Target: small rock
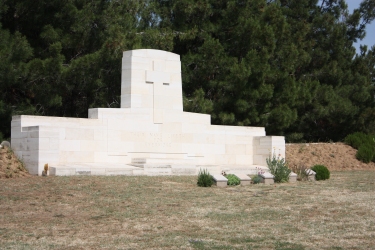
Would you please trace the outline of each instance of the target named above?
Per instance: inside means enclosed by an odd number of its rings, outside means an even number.
[[[8,141],[3,141],[1,144],[1,145],[4,149],[6,147],[10,148],[11,145],[10,144]]]

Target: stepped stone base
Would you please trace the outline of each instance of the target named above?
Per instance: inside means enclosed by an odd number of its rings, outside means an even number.
[[[130,164],[102,164],[94,163],[90,164],[74,163],[67,165],[58,165],[50,166],[49,175],[54,176],[90,175],[125,175],[130,176],[145,175],[149,176],[164,175],[198,175],[199,171],[205,169],[212,175],[220,175],[222,171],[228,168],[228,166],[222,165],[202,165],[174,164],[163,163],[158,163]],[[239,173],[240,169],[242,174],[252,174],[256,171],[257,165],[252,165],[250,166],[243,166],[240,168],[236,169],[235,173]]]

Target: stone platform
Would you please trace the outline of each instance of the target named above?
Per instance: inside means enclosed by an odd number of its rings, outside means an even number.
[[[239,174],[253,175],[256,174],[259,168],[264,168],[266,171],[266,167],[257,165],[249,166],[238,166],[232,169],[228,166],[212,165],[196,165],[174,164],[163,163],[155,164],[157,163],[134,166],[129,164],[102,164],[98,163],[94,164],[72,163],[71,164],[50,166],[49,175],[54,176],[88,175],[101,175],[105,176],[114,175],[136,176],[141,175],[153,176],[160,175],[197,175],[201,169],[207,169],[211,175],[219,175],[224,171],[228,174],[234,173]]]

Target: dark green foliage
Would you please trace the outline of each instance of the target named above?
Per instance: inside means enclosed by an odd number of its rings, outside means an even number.
[[[351,146],[356,149],[359,149],[361,145],[366,144],[374,144],[373,137],[373,136],[360,132],[355,132],[357,133],[349,134],[349,135],[345,137],[345,143]]]
[[[267,165],[271,174],[274,175],[274,181],[278,183],[288,182],[290,173],[291,173],[291,170],[288,168],[284,158],[281,158],[279,155],[277,158],[275,153],[271,156],[273,157],[270,156],[266,159]]]
[[[228,179],[227,184],[227,185],[231,186],[235,186],[240,184],[240,180],[236,175],[232,174],[228,174],[224,176]]]
[[[115,108],[120,106],[121,57],[124,50],[147,48],[167,50],[181,55],[184,98],[184,107],[186,111],[210,113],[214,124],[265,126],[268,134],[283,135],[291,142],[341,140],[348,134],[358,131],[375,134],[375,79],[375,46],[368,48],[364,45],[357,56],[353,44],[365,36],[366,25],[374,21],[373,0],[363,0],[359,8],[350,13],[343,1],[313,1],[301,0],[279,1],[254,0],[244,1],[222,1],[212,0],[200,1],[182,0],[166,1],[144,0],[104,1],[14,0],[1,0],[0,8],[0,130],[5,138],[9,138],[11,116],[25,114],[80,117],[87,117],[87,109],[95,107]]]
[[[316,165],[311,168],[316,174],[316,180],[325,180],[330,178],[330,172],[327,167],[326,167],[323,165]]]
[[[356,154],[356,158],[361,161],[365,163],[367,163],[371,162],[374,158],[375,151],[375,147],[373,145],[369,144],[362,144],[359,148]]]
[[[213,184],[213,178],[206,169],[203,170],[201,169],[198,174],[198,178],[197,185],[201,187],[211,187]]]
[[[252,177],[252,182],[253,184],[257,184],[261,183],[262,179],[259,175],[255,175],[257,176]]]
[[[357,159],[363,162],[368,163],[371,161],[375,161],[375,135],[371,134],[366,134],[361,132],[357,132],[347,136],[345,139],[345,142],[354,148],[358,149],[356,156]]]

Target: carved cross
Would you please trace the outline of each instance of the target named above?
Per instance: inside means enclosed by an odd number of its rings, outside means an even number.
[[[165,108],[164,103],[165,94],[163,92],[163,87],[168,86],[169,86],[171,77],[170,73],[159,71],[146,71],[146,83],[153,84],[153,119],[154,123],[159,123],[159,124],[163,123],[164,111]]]

